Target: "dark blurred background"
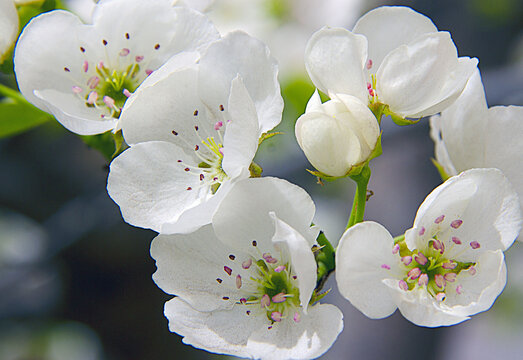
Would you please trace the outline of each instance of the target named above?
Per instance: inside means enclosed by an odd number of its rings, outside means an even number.
[[[0,140],[0,360],[92,360],[193,359],[224,358],[182,344],[179,335],[169,333],[162,306],[170,297],[157,287],[150,277],[156,268],[149,254],[149,248],[154,232],[132,227],[122,221],[118,208],[107,195],[105,188],[108,169],[105,159],[55,122],[49,122],[24,134]],[[331,278],[327,285],[335,290],[324,299],[339,306],[345,314],[345,329],[333,347],[321,359],[401,359],[414,356],[430,359],[463,359],[518,358],[523,350],[523,250],[520,242],[508,252],[509,285],[490,311],[452,328],[428,329],[415,326],[405,320],[397,313],[384,320],[369,320],[336,294],[335,283]],[[349,30],[360,15],[381,4],[406,5],[430,17],[439,29],[450,31],[461,56],[478,57],[489,104],[523,104],[523,2],[519,0],[362,1],[338,0],[338,4],[351,2],[353,12],[344,18]],[[427,194],[441,182],[430,160],[434,151],[426,119],[412,127],[399,128],[386,118],[383,122],[383,155],[371,163],[373,174],[369,188],[374,192],[368,203],[366,219],[380,222],[395,235],[401,234],[412,224],[416,210]],[[313,88],[304,74],[296,71],[290,77],[282,70],[281,79],[286,108],[280,130],[285,133],[264,143],[256,161],[265,168],[264,175],[285,178],[305,188],[313,197],[317,205],[317,224],[324,227],[330,240],[336,244],[344,229],[354,193],[350,179],[320,186],[304,169],[310,166],[296,144],[293,128],[296,118],[302,113]],[[297,17],[285,17],[285,25],[293,24],[307,39],[319,26],[312,28]],[[268,32],[253,35],[263,38],[277,36],[281,22]],[[1,76],[0,82],[13,86],[13,77]],[[323,6],[323,1],[307,1],[307,6]],[[328,13],[324,19],[314,19],[318,24],[329,23]],[[300,0],[289,1],[289,8],[300,6]],[[282,58],[282,69],[293,68],[286,61]],[[268,14],[258,14],[262,23]],[[219,12],[211,9],[210,16],[217,16]],[[214,6],[218,7],[223,0],[216,0]],[[217,24],[226,20],[215,18]]]

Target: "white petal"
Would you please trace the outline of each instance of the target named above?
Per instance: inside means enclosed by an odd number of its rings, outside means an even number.
[[[437,301],[427,292],[425,288],[417,287],[409,291],[405,291],[399,288],[397,280],[389,280],[384,280],[384,284],[389,288],[389,292],[404,317],[413,323],[420,326],[430,327],[447,326],[454,325],[469,319],[469,317],[453,313],[450,309],[445,310],[438,306]]]
[[[434,134],[433,139],[439,135],[443,143],[436,142],[436,156],[438,161],[446,162],[438,150],[438,146],[444,146],[449,159],[457,172],[476,167],[485,167],[485,140],[488,133],[486,130],[489,120],[487,112],[487,104],[479,70],[477,68],[473,75],[469,80],[464,90],[457,100],[438,117],[431,119],[431,128],[435,128],[439,129],[439,133]]]
[[[239,74],[243,80],[246,88],[255,105],[258,115],[258,119],[260,126],[260,134],[273,128],[280,122],[283,108],[283,100],[280,93],[280,88],[277,78],[278,73],[276,61],[270,54],[266,45],[260,41],[240,31],[236,31],[228,34],[220,40],[212,44],[202,56],[200,63],[200,71],[199,84],[201,97],[213,112],[219,112],[219,106],[226,104],[230,94],[231,82]]]
[[[232,82],[229,100],[228,102],[229,106],[230,122],[226,124],[224,140],[222,168],[229,177],[234,178],[239,176],[242,172],[247,171],[256,153],[258,146],[258,140],[260,131],[255,106],[240,76],[238,76]]]
[[[156,76],[151,80],[152,85],[139,88],[132,97],[130,102],[126,105],[121,115],[120,120],[124,138],[128,144],[134,144],[142,142],[160,140],[174,143],[189,153],[193,153],[196,145],[201,146],[203,152],[204,148],[201,142],[201,138],[206,138],[210,132],[214,133],[214,121],[206,115],[205,106],[199,98],[197,88],[197,68],[183,68],[170,72],[159,71],[157,76],[154,72],[151,77]],[[194,129],[198,125],[198,132]],[[167,96],[170,101],[165,101]],[[198,111],[197,116],[193,115]]]
[[[368,12],[359,19],[353,29],[353,33],[362,34],[368,39],[368,58],[373,61],[373,69],[378,69],[385,56],[391,51],[403,44],[407,44],[423,34],[428,33],[437,32],[437,28],[429,18],[415,11],[408,7],[398,6],[383,6]]]
[[[176,221],[183,211],[198,204],[203,196],[198,189],[199,179],[197,170],[185,171],[187,157],[181,149],[175,145],[167,142],[148,142],[135,145],[126,150],[111,163],[107,189],[110,196],[120,207],[124,220],[132,225],[151,229],[159,231],[162,224]],[[183,160],[185,164],[180,164],[176,160]],[[187,190],[190,186],[191,190]]]
[[[35,95],[32,91],[42,89],[53,89],[65,94],[72,94],[71,88],[73,84],[64,70],[65,66],[72,68],[71,64],[78,64],[79,68],[83,62],[76,35],[78,27],[82,25],[81,21],[74,15],[65,11],[59,10],[46,13],[32,19],[25,27],[17,43],[15,50],[14,62],[18,85],[21,92],[27,100],[44,111],[49,111],[46,102]]]
[[[519,106],[507,106],[509,107],[496,106],[488,110],[488,125],[486,131],[485,158],[485,167],[495,167],[501,169],[513,185],[519,196],[521,205],[523,208],[523,175],[522,171],[523,157],[522,141],[523,135],[523,107]]]
[[[309,112],[318,111],[321,109],[322,101],[317,89],[316,88],[313,94],[308,101],[305,112]]]
[[[0,57],[0,63],[2,63],[4,56],[13,46],[15,41],[18,34],[19,24],[18,14],[12,0],[1,0],[0,3]]]
[[[365,37],[361,35],[355,35],[345,29],[339,28],[324,28],[313,34],[307,45],[305,55],[305,62],[308,74],[315,85],[318,89],[325,93],[339,93],[352,95],[360,99],[363,103],[368,103],[368,96],[364,71],[367,58],[367,41]]]
[[[166,292],[181,297],[193,307],[201,311],[210,311],[218,309],[229,309],[233,307],[235,302],[242,297],[240,291],[236,286],[235,278],[241,271],[245,278],[245,271],[240,264],[250,256],[238,252],[225,245],[217,239],[211,225],[207,225],[190,234],[184,235],[158,235],[151,244],[151,255],[156,261],[157,270],[153,275],[153,279],[160,288]],[[232,271],[231,275],[224,271],[224,266],[229,267]],[[230,255],[234,255],[234,260],[231,260]],[[227,296],[229,300],[222,299]]]
[[[450,176],[457,175],[458,173],[455,168],[450,158],[447,148],[447,143],[443,140],[442,135],[442,128],[441,115],[437,114],[430,117],[429,121],[430,127],[430,138],[434,141],[435,147],[435,157],[437,161],[443,168],[446,173]]]
[[[511,245],[521,230],[522,216],[518,197],[511,185],[504,175],[498,169],[472,169],[450,179],[432,192],[425,200],[418,210],[414,224],[414,230],[406,234],[407,245],[411,248],[423,248],[438,228],[452,233],[448,235],[447,256],[460,261],[475,261],[483,251],[500,249],[505,250]],[[463,244],[454,246],[450,240],[451,236],[457,236]],[[462,220],[462,224],[456,229],[449,227],[453,220]],[[477,241],[480,245],[480,249],[474,249],[469,245],[473,241]],[[427,230],[423,236],[417,236],[418,231],[423,226]],[[444,220],[437,225],[435,220],[444,214]]]
[[[200,12],[206,12],[213,4],[215,0],[173,0],[173,5],[180,6],[186,6],[191,8]]]
[[[391,52],[386,56],[377,72],[377,91],[380,101],[390,106],[391,111],[399,115],[413,118],[432,115],[441,111],[448,106],[459,96],[476,67],[477,59],[458,58],[455,46],[447,32],[425,34],[407,45],[402,45]]]
[[[346,94],[337,94],[336,97],[338,99],[343,103],[350,114],[350,119],[352,123],[352,127],[356,129],[360,143],[365,144],[361,147],[365,149],[363,157],[368,157],[375,146],[380,132],[378,123],[375,117],[368,107],[357,98]]]
[[[454,312],[466,315],[472,315],[489,309],[502,291],[505,286],[507,272],[502,250],[484,252],[478,259],[475,267],[476,271],[475,275],[470,275],[467,271],[462,271],[457,277],[455,282],[451,283],[447,283],[445,305],[451,307]],[[460,295],[455,290],[457,286],[460,286]]]
[[[276,246],[284,246],[288,252],[294,273],[297,277],[298,285],[300,296],[300,304],[306,314],[307,308],[313,292],[316,286],[317,274],[317,267],[313,252],[308,241],[298,232],[276,216],[274,212],[271,212],[270,215],[273,220],[276,229],[272,241]]]
[[[217,235],[223,242],[228,244],[232,247],[247,252],[253,252],[259,258],[259,254],[251,245],[252,240],[256,240],[260,252],[273,251],[272,240],[275,230],[273,221],[268,212],[274,212],[278,218],[284,221],[302,235],[308,241],[310,245],[314,244],[318,230],[310,227],[315,212],[315,208],[311,198],[303,189],[284,180],[270,177],[251,178],[237,182],[219,206],[213,218],[213,225]]]
[[[295,323],[290,319],[274,324],[271,329],[266,317],[260,316],[246,316],[244,307],[238,306],[230,311],[198,312],[178,297],[166,303],[165,308],[165,315],[169,320],[169,329],[184,337],[183,343],[212,352],[259,359],[283,360],[290,359],[312,359],[318,357],[329,349],[343,328],[342,314],[339,309],[331,305],[318,305],[311,308],[308,315],[302,317],[300,323]]]
[[[336,282],[341,295],[351,302],[355,307],[369,317],[375,319],[383,318],[393,314],[397,307],[395,303],[389,294],[387,286],[381,282],[385,279],[399,279],[405,275],[401,273],[398,255],[393,255],[392,250],[394,242],[389,232],[380,224],[373,222],[362,222],[348,229],[342,236],[336,252]]]

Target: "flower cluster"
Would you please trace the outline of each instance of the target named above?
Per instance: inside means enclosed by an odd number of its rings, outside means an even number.
[[[369,318],[384,318],[398,309],[410,322],[427,327],[454,325],[490,308],[506,284],[506,269],[503,252],[510,247],[521,231],[522,152],[518,134],[523,132],[520,107],[487,107],[476,58],[460,57],[448,32],[439,31],[430,19],[406,7],[379,7],[360,18],[352,30],[325,27],[313,34],[305,49],[305,67],[316,89],[295,126],[297,142],[316,171],[310,171],[322,181],[350,177],[358,186],[347,228],[335,251],[318,227],[312,224],[316,206],[302,188],[276,177],[261,177],[261,168],[253,162],[259,146],[281,121],[283,106],[276,61],[266,44],[239,30],[221,36],[203,12],[211,1],[123,0],[101,0],[95,5],[89,25],[67,11],[55,10],[34,18],[24,29],[15,48],[14,63],[19,90],[30,103],[51,114],[66,128],[80,135],[121,134],[126,148],[111,161],[106,189],[127,223],[159,232],[150,249],[157,268],[152,278],[161,289],[175,297],[164,304],[170,330],[182,336],[185,343],[213,352],[260,359],[311,359],[326,353],[343,328],[343,315],[336,306],[318,303],[327,293],[320,291],[334,269],[340,293]],[[429,115],[438,165],[445,182],[434,190],[420,206],[412,228],[395,239],[381,224],[363,220],[370,172],[369,162],[382,153],[380,123],[384,115],[400,125],[410,125]],[[1,37],[0,55],[12,44],[9,36],[5,46]],[[319,91],[329,99],[324,103]]]

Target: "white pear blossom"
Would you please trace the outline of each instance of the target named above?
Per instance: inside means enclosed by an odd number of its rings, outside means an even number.
[[[322,104],[317,90],[308,102],[305,114],[300,117],[296,123],[295,132],[298,143],[313,166],[322,173],[331,176],[344,176],[354,167],[365,162],[376,147],[379,135],[379,127],[375,117],[366,105],[354,96],[339,94],[332,99]]]
[[[266,46],[261,42],[241,32],[234,32],[210,45],[202,55],[199,63],[185,66],[187,62],[178,56],[150,76],[129,100],[121,116],[124,139],[131,146],[112,162],[107,187],[110,196],[120,207],[124,220],[133,225],[148,228],[164,233],[190,232],[209,222],[218,204],[234,182],[250,175],[249,168],[256,152],[260,136],[280,122],[283,104],[277,79],[277,67]]]
[[[431,136],[435,143],[435,155],[438,162],[450,176],[471,168],[497,168],[503,171],[518,193],[521,201],[523,200],[523,144],[521,140],[523,136],[523,106],[497,106],[488,108],[479,70],[477,70],[456,102],[446,110],[430,119]]]
[[[160,235],[152,241],[151,252],[158,268],[153,277],[156,284],[166,292],[178,296],[165,303],[165,315],[169,321],[169,329],[184,337],[183,342],[211,352],[261,359],[311,359],[319,356],[329,349],[343,328],[342,312],[333,305],[311,303],[316,281],[316,264],[312,250],[318,230],[310,227],[314,214],[314,204],[304,190],[283,180],[274,178],[258,178],[239,181],[221,203],[211,225],[206,225],[193,233],[185,235]]]
[[[183,52],[199,51],[219,36],[212,24],[201,14],[183,7],[174,7],[166,0],[102,0],[95,5],[91,24],[84,24],[76,15],[62,10],[51,11],[36,17],[26,26],[15,49],[15,70],[20,91],[31,103],[45,111],[52,113],[63,126],[76,133],[83,135],[91,135],[119,129],[118,119],[125,102],[145,78],[174,55]]]
[[[0,63],[2,63],[6,55],[13,46],[15,41],[18,34],[19,24],[18,14],[13,0],[0,0]]]
[[[477,64],[477,60],[458,56],[456,48],[448,32],[438,31],[430,19],[406,7],[380,7],[369,12],[359,19],[352,32],[342,28],[323,28],[314,34],[307,45],[305,60],[308,73],[317,88],[332,97],[336,94],[347,94],[355,96],[365,103],[380,103],[388,105],[388,112],[401,117],[416,118],[435,114],[442,110],[458,97]]]
[[[466,320],[472,315],[489,309],[506,284],[506,269],[503,252],[513,243],[521,228],[522,216],[518,197],[509,182],[498,169],[473,169],[451,178],[437,188],[427,197],[418,210],[413,227],[405,233],[405,241],[396,242],[383,226],[373,222],[363,222],[347,230],[340,241],[336,256],[336,279],[341,294],[368,317],[381,318],[391,315],[397,308],[410,321],[418,325],[431,327],[452,325]]]

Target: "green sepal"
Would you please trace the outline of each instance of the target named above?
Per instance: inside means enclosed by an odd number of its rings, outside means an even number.
[[[432,158],[431,157],[431,161],[438,171],[443,182],[445,182],[449,177],[450,179],[450,177],[449,173],[448,175],[444,168],[436,159]]]
[[[325,174],[320,171],[315,171],[307,169],[305,170],[307,171],[313,175],[321,179],[328,181],[332,181],[344,178],[351,176],[355,176],[359,174],[367,163],[368,163],[368,160],[364,162],[353,166],[352,166],[348,172],[345,175],[341,176],[332,176]]]
[[[113,133],[109,131],[105,133],[96,135],[84,135],[80,137],[88,146],[98,151],[105,157],[107,161],[111,161],[125,149],[124,146],[125,143],[123,139],[122,132]]]
[[[417,123],[422,119],[413,120],[405,118],[391,111],[389,107],[387,105],[383,110],[383,114],[386,116],[390,116],[391,118],[394,123],[400,126],[405,126],[412,125]]]
[[[313,247],[314,254],[317,265],[317,281],[316,290],[320,291],[327,279],[330,274],[334,271],[335,267],[335,251],[331,244],[326,237],[322,230],[320,232],[316,240],[320,246]]]
[[[261,177],[262,171],[263,173],[263,168],[254,162],[251,162],[250,166],[249,167],[250,177],[252,178]]]
[[[321,293],[317,293],[320,291],[318,290],[314,290],[308,305],[312,305],[317,302],[324,298],[331,290],[332,289],[329,289]]]
[[[381,123],[381,119],[385,109],[388,106],[384,104],[379,102],[374,102],[376,103],[371,103],[369,106],[369,108],[377,119],[379,126]]]
[[[382,135],[383,132],[380,132],[380,135],[379,135],[373,151],[371,153],[369,157],[367,162],[382,155],[382,145],[381,141]]]
[[[274,132],[270,133],[268,132],[264,132],[260,137],[258,143],[258,145],[261,145],[263,141],[264,141],[268,139],[274,137],[272,136],[283,134],[283,132]]]

